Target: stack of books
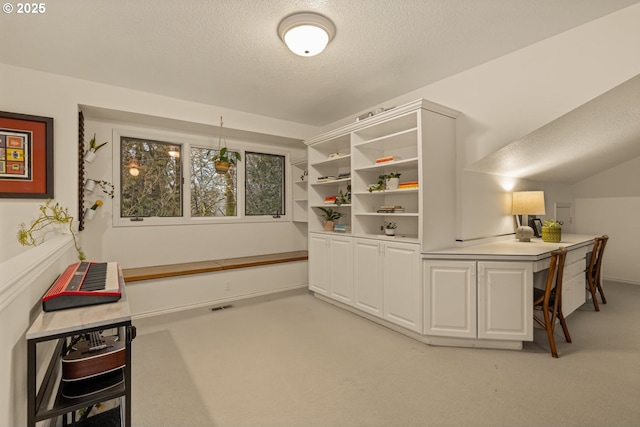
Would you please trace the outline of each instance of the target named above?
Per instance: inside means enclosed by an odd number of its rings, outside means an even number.
[[[408,181],[404,182],[400,182],[398,186],[398,189],[405,189],[414,188],[418,188],[418,181]]]
[[[382,163],[391,162],[398,159],[398,157],[397,156],[389,155],[391,156],[386,156],[379,158],[376,159],[375,163],[377,164]]]
[[[350,178],[350,172],[343,172],[338,174],[337,179],[346,179]]]
[[[377,211],[377,213],[400,213],[405,212],[405,208],[399,205],[382,205]]]
[[[324,200],[324,204],[336,204],[336,202],[337,196],[326,196]]]
[[[346,233],[351,231],[351,226],[349,225],[335,224],[334,227],[334,232],[339,232]]]
[[[324,182],[334,180],[337,178],[334,176],[322,176],[317,178],[317,182]]]

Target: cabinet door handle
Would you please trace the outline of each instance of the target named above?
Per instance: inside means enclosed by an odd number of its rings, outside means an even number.
[[[472,277],[475,276],[476,271],[475,273],[476,267],[475,269],[475,264],[472,264],[471,266],[470,273]]]
[[[484,276],[484,266],[481,262],[479,265],[478,263],[478,273],[480,276]]]

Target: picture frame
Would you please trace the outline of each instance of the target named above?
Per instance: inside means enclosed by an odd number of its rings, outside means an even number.
[[[542,220],[538,218],[531,218],[533,219],[529,219],[529,225],[534,231],[534,237],[541,237],[542,227]]]
[[[0,198],[53,199],[54,193],[53,118],[0,111]]]

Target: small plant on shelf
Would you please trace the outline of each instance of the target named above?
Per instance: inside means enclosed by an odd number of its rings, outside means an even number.
[[[325,221],[324,228],[325,231],[332,231],[334,227],[336,220],[340,219],[343,215],[342,213],[329,208],[318,207],[323,213],[322,217]]]
[[[562,225],[563,223],[554,219],[549,220],[545,220],[542,229],[542,240],[545,242],[559,243],[561,241]]]
[[[383,227],[384,230],[386,235],[391,235],[389,236],[395,235],[395,229],[399,226],[396,224],[398,223],[385,221]]]

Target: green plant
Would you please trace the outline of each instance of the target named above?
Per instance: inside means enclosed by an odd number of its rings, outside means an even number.
[[[326,221],[334,221],[342,217],[343,215],[342,213],[334,210],[330,208],[326,208],[320,207],[318,208],[325,214],[321,215],[325,220]]]
[[[351,203],[351,185],[349,184],[346,189],[346,193],[345,193],[341,190],[340,189],[339,193],[336,198],[335,204],[339,206],[343,204],[347,204]]]
[[[241,160],[241,156],[239,152],[232,151],[228,151],[226,144],[226,140],[223,135],[223,118],[221,115],[220,120],[220,131],[218,149],[217,153],[213,156],[212,160],[215,162],[225,162],[230,164],[235,165],[236,160],[239,161]],[[224,146],[222,145],[224,140]]]
[[[387,179],[390,178],[399,178],[401,175],[401,173],[390,173],[387,175]]]
[[[376,184],[369,186],[368,190],[369,192],[385,190],[386,186],[386,182],[389,176],[385,174],[383,174],[378,176],[378,180]]]
[[[99,149],[108,143],[108,141],[105,141],[105,142],[101,144],[97,144],[96,141],[96,135],[94,132],[94,135],[92,139],[90,140],[89,145],[89,150],[93,152],[97,152]]]
[[[544,221],[544,225],[545,227],[556,228],[556,227],[561,228],[561,226],[564,224],[560,221],[556,221],[555,219],[550,219],[552,220],[546,220]]]
[[[92,181],[97,185],[100,186],[103,192],[108,195],[113,199],[114,198],[114,194],[115,188],[113,184],[107,181],[103,180],[99,180],[89,179]]]
[[[235,165],[236,161],[240,161],[241,157],[240,153],[235,151],[228,151],[226,146],[219,149],[213,157],[212,160],[215,162],[225,162],[230,164]]]
[[[45,204],[40,206],[40,214],[38,218],[34,219],[28,228],[24,223],[20,223],[17,235],[18,242],[23,246],[37,246],[38,243],[36,235],[49,226],[58,224],[67,226],[73,239],[75,248],[78,253],[78,257],[81,261],[87,259],[84,253],[78,245],[76,233],[73,228],[73,217],[68,214],[68,209],[64,208],[57,203],[53,204],[51,200],[47,200]]]
[[[393,222],[389,222],[385,221],[384,224],[384,228],[389,229],[396,229],[398,227],[397,223]]]

